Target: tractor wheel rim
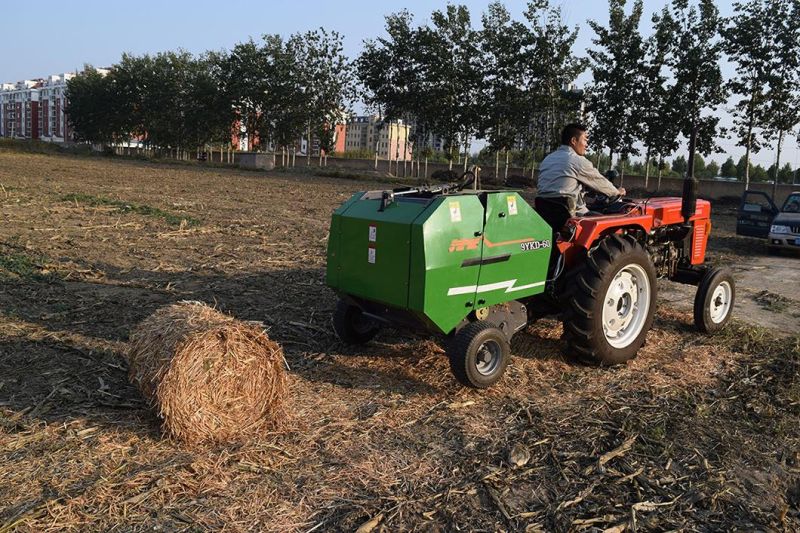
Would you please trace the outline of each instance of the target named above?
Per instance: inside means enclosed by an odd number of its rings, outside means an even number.
[[[602,325],[604,334],[607,341],[612,347],[620,349],[629,346],[638,336],[644,327],[651,303],[651,284],[646,272],[642,266],[635,264],[631,264],[622,268],[615,276],[607,289],[602,308]]]
[[[488,340],[481,344],[476,353],[476,361],[475,365],[477,372],[484,376],[490,376],[499,368],[502,357],[502,348],[495,340]]]
[[[731,308],[732,298],[732,287],[728,281],[723,281],[713,291],[709,304],[709,314],[713,323],[718,324],[725,320],[729,313]]]

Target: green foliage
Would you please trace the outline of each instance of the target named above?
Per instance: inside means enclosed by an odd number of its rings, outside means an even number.
[[[350,150],[343,152],[337,152],[331,155],[337,157],[352,159],[368,159],[374,156],[374,152],[369,149],[360,149],[358,150]]]
[[[22,246],[16,244],[17,238],[13,235],[8,242],[0,243],[0,278],[9,276],[20,278],[27,280],[44,281],[55,279],[55,276],[51,273],[47,273],[44,266],[46,259],[43,255],[37,254],[32,254]]]
[[[590,98],[590,110],[593,114],[594,126],[592,134],[595,138],[595,143],[607,146],[613,154],[618,152],[623,158],[639,153],[633,146],[637,139],[641,138],[643,121],[640,94],[645,86],[645,46],[638,29],[643,9],[642,0],[635,0],[630,16],[624,15],[625,0],[611,0],[609,6],[609,22],[607,28],[594,21],[588,21],[597,36],[593,41],[596,48],[589,50],[593,79]]]
[[[363,97],[368,105],[389,120],[402,118],[412,125],[411,139],[417,147],[417,157],[430,156],[429,147],[434,133],[442,138],[447,159],[452,160],[457,149],[475,138],[486,138],[494,151],[522,142],[525,146],[552,146],[557,143],[558,132],[565,122],[574,118],[580,106],[575,93],[563,91],[583,69],[584,62],[574,57],[571,50],[577,35],[577,29],[571,30],[562,24],[560,9],[550,7],[546,0],[529,1],[525,16],[526,22],[512,21],[508,12],[500,2],[492,3],[482,18],[482,27],[478,32],[472,28],[469,10],[465,6],[449,5],[445,10],[432,12],[429,24],[414,27],[412,15],[406,10],[386,17],[386,35],[366,42],[364,51],[356,62],[358,77],[364,89]]]
[[[722,31],[725,51],[736,67],[736,75],[728,81],[728,86],[739,99],[733,109],[734,131],[739,145],[745,147],[747,153],[760,151],[765,140],[762,128],[766,124],[767,102],[765,92],[768,81],[771,59],[775,53],[775,41],[770,36],[770,28],[772,16],[764,0],[751,0],[734,4],[734,16],[726,20]],[[749,182],[749,172],[742,177]]]
[[[675,158],[672,162],[671,166],[672,170],[681,175],[685,175],[688,169],[688,163],[685,157],[681,155]]]
[[[718,34],[720,22],[718,9],[712,0],[698,0],[697,5],[689,5],[688,0],[673,0],[671,10],[665,10],[674,22],[674,29],[670,56],[667,62],[675,82],[669,98],[671,108],[681,111],[675,115],[681,134],[688,139],[694,126],[697,128],[697,152],[707,154],[715,150],[719,119],[716,110],[726,101],[727,93],[720,70],[722,47]]]
[[[63,201],[73,202],[77,204],[82,203],[92,207],[99,206],[110,206],[115,207],[117,212],[122,213],[133,213],[145,216],[150,216],[162,219],[171,225],[176,226],[186,225],[191,226],[196,226],[200,224],[200,220],[190,217],[178,215],[150,206],[142,204],[138,204],[80,193],[70,193],[59,198]]]
[[[732,157],[728,157],[721,167],[720,171],[720,175],[728,177],[735,176],[737,175],[737,169],[736,164]]]
[[[130,131],[126,124],[127,120],[126,108],[120,106],[123,96],[112,78],[103,75],[87,64],[82,72],[67,81],[66,97],[67,101],[65,110],[76,140],[99,144],[104,143],[110,143],[125,137]]]

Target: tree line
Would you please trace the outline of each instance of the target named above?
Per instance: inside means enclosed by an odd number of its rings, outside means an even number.
[[[243,126],[251,146],[256,139],[264,145],[291,146],[302,136],[317,136],[323,149],[332,150],[332,127],[357,100],[386,121],[402,120],[409,126],[416,157],[429,156],[435,138],[442,145],[444,157],[452,163],[463,152],[465,165],[472,141],[483,139],[498,171],[502,154],[523,153],[532,170],[537,160],[557,145],[560,127],[578,118],[591,124],[590,141],[596,163],[616,164],[624,170],[640,164],[647,180],[652,173],[660,175],[671,166],[667,160],[696,129],[698,151],[705,156],[720,151],[717,140],[730,137],[745,150],[744,163],[735,167],[744,180],[767,179],[751,162],[753,154],[768,146],[777,148],[777,159],[767,176],[780,182],[790,179],[779,161],[784,144],[800,122],[800,4],[795,0],[747,0],[734,3],[732,16],[723,18],[713,0],[672,0],[650,18],[651,34],[642,35],[643,1],[609,0],[608,21],[587,21],[594,36],[586,58],[573,51],[579,28],[565,25],[560,8],[547,0],[530,0],[518,21],[501,2],[493,2],[475,23],[467,6],[453,5],[431,12],[427,22],[418,25],[408,10],[387,15],[384,35],[365,41],[362,53],[352,61],[343,54],[341,35],[323,29],[282,38],[276,34],[238,44],[231,50],[193,56],[183,51],[140,56],[124,55],[105,77],[89,68],[68,82],[68,112],[78,138],[92,142],[114,142],[136,136],[149,146],[186,149],[230,140],[232,123]],[[724,58],[732,63],[736,75],[725,81],[720,66]],[[588,69],[592,80],[583,90],[574,89],[577,78]],[[733,128],[722,129],[719,116],[726,110],[733,115]],[[702,171],[727,171],[709,163]],[[672,161],[672,171],[682,167],[679,160]],[[635,155],[643,158],[642,163],[630,163]],[[723,107],[732,95],[733,108]]]
[[[343,53],[342,38],[338,33],[321,29],[283,38],[278,35],[264,35],[258,42],[252,39],[238,44],[230,51],[210,52],[197,56],[184,51],[135,56],[127,53],[105,74],[89,66],[68,82],[66,110],[77,140],[94,143],[118,143],[136,139],[154,150],[193,151],[214,143],[227,145],[235,135],[246,139],[248,146],[294,147],[299,138],[315,136],[323,150],[330,151],[333,147],[333,125],[342,121],[341,115],[355,96],[356,86],[352,63]]]

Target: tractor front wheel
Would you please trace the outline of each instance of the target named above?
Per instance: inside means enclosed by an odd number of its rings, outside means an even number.
[[[735,283],[730,269],[715,267],[707,271],[699,284],[694,303],[694,323],[699,330],[706,333],[715,333],[724,327],[730,319],[735,299]]]
[[[338,337],[346,344],[363,344],[369,341],[377,334],[380,329],[380,324],[375,320],[364,314],[359,307],[346,302],[342,300],[339,300],[333,316],[333,327]]]
[[[509,341],[501,330],[491,323],[482,321],[478,321],[468,324],[458,331],[450,342],[447,350],[452,372],[458,381],[465,386],[476,388],[486,388],[494,384],[502,377],[508,362],[510,354],[510,348]]]
[[[622,363],[634,357],[643,344],[654,319],[656,291],[656,273],[648,254],[633,237],[613,234],[605,238],[588,255],[585,263],[570,274],[563,301],[566,308],[564,323],[565,335],[570,352],[589,362],[608,366]]]

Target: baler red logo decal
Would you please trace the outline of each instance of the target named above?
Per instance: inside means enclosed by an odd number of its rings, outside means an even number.
[[[449,247],[449,252],[463,251],[468,250],[477,250],[482,239],[487,248],[491,248],[532,241],[534,238],[525,238],[516,240],[493,243],[486,238],[481,236],[482,237],[455,239],[452,240]]]

